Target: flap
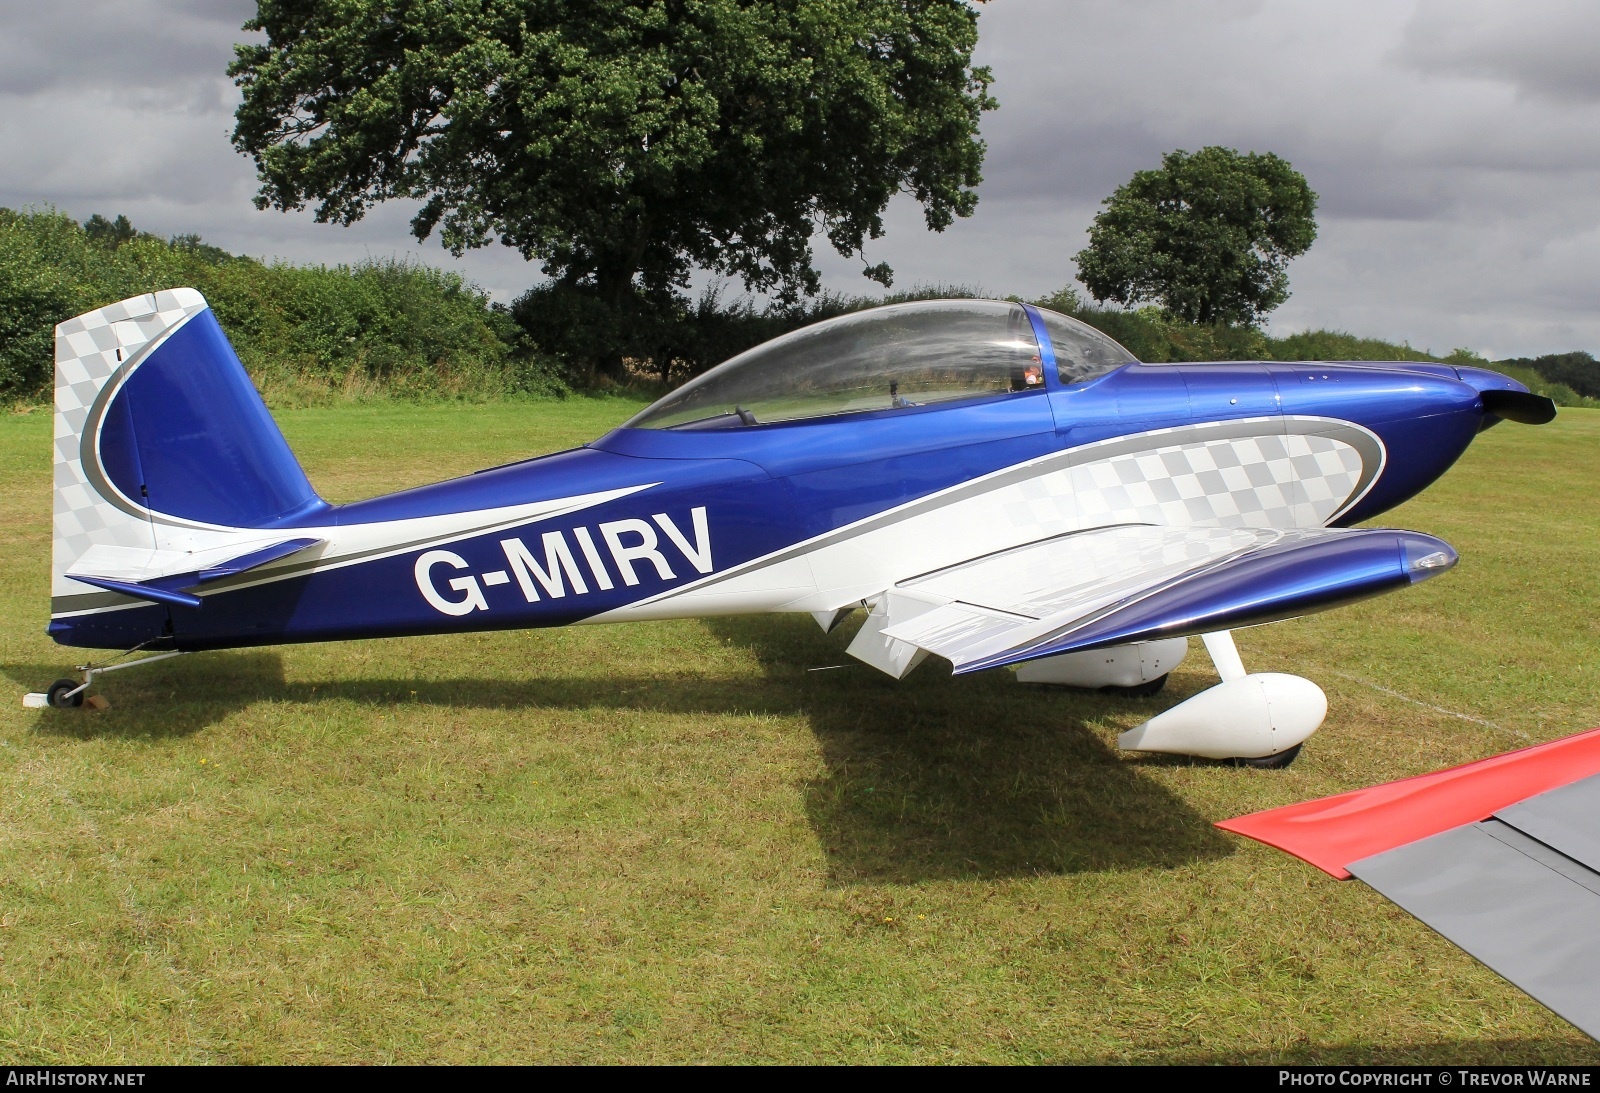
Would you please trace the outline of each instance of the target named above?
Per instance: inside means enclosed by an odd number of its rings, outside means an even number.
[[[1600,917],[1600,874],[1495,818],[1451,830],[1350,864],[1355,876],[1592,1037],[1600,1038],[1600,940],[1593,926]]]

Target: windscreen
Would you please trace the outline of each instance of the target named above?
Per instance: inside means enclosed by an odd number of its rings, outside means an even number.
[[[1043,389],[1044,380],[1037,341],[1022,307],[1002,301],[944,300],[891,305],[843,316],[794,331],[736,356],[670,394],[627,423],[627,427],[663,429],[731,428],[876,410],[891,410]]]
[[[1052,345],[1059,380],[1065,386],[1095,378],[1136,359],[1130,352],[1106,335],[1078,320],[1041,308],[1038,312]]]

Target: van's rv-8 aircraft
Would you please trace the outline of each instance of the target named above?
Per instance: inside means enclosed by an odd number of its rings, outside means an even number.
[[[203,298],[193,289],[174,289],[103,307],[57,326],[52,637],[63,645],[154,654],[95,666],[24,700],[32,706],[77,706],[99,673],[188,652],[271,644],[767,612],[810,612],[826,631],[862,606],[870,610],[848,652],[898,679],[932,653],[962,673],[1015,665],[1021,680],[1154,693],[1184,654],[1188,636],[1201,635],[1223,682],[1122,735],[1121,747],[1284,766],[1324,720],[1327,702],[1317,685],[1291,674],[1246,674],[1228,631],[1346,604],[1444,573],[1457,559],[1446,542],[1414,531],[1352,528],[1410,498],[1444,473],[1483,429],[1501,420],[1548,422],[1554,406],[1507,377],[1479,368],[1409,362],[1145,364],[1087,325],[1029,304],[945,299],[880,307],[805,327],[733,357],[589,445],[351,504],[329,505],[312,488]]]

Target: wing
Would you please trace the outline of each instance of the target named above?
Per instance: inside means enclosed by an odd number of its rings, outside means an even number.
[[[1385,529],[1266,529],[1164,526],[1127,524],[1062,535],[898,582],[879,597],[867,622],[850,647],[851,654],[899,678],[929,653],[950,659],[958,674],[1084,649],[1215,631],[1294,617],[1372,596],[1440,573],[1456,562],[1455,552],[1441,540],[1416,532]]]

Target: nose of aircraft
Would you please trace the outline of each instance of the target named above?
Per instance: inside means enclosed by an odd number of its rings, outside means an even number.
[[[1552,399],[1531,393],[1526,386],[1508,376],[1487,369],[1468,366],[1455,366],[1458,377],[1479,392],[1485,417],[1481,428],[1487,428],[1501,420],[1509,420],[1524,424],[1544,424],[1554,420],[1556,409]]]
[[[1373,517],[1405,501],[1436,480],[1467,450],[1476,435],[1503,420],[1542,425],[1556,416],[1552,400],[1532,393],[1517,380],[1489,369],[1432,362],[1349,362],[1311,362],[1272,366],[1284,417],[1329,418],[1351,422],[1376,433],[1388,455],[1367,495],[1337,518],[1343,526]]]

